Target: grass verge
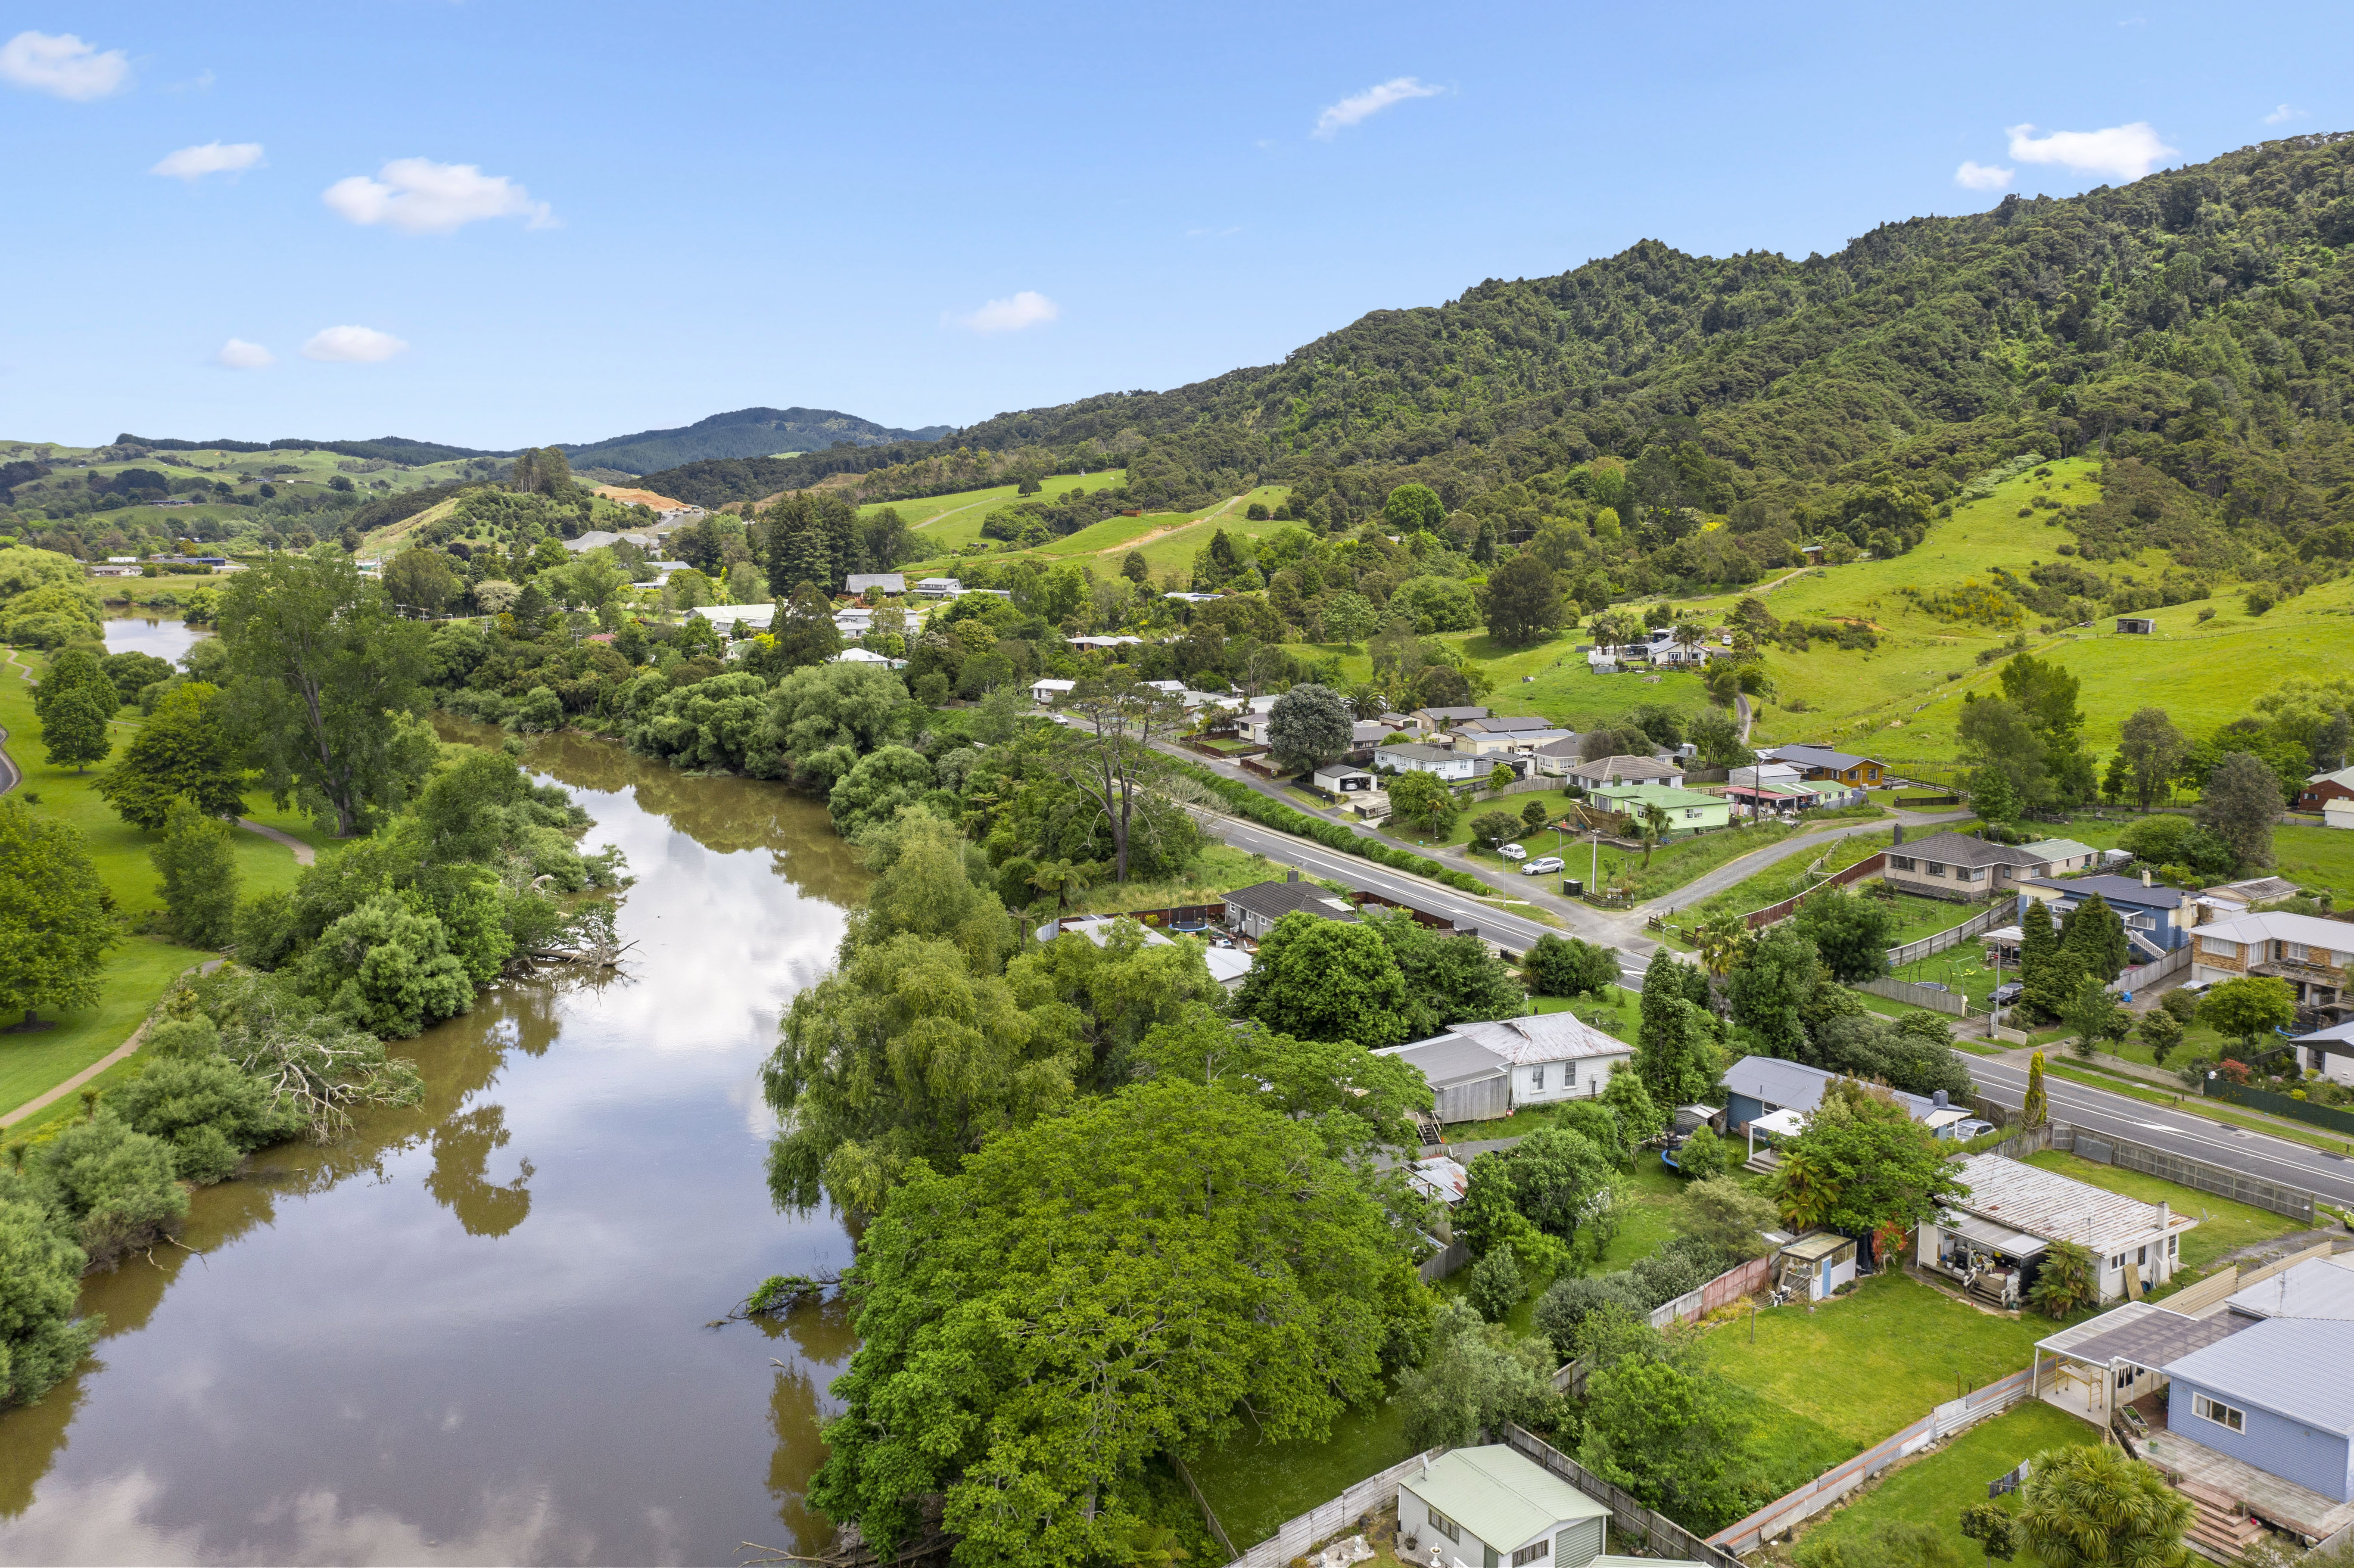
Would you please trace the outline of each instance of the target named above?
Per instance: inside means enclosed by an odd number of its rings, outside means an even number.
[[[2177,1213],[2199,1217],[2200,1223],[2182,1238],[2182,1262],[2186,1267],[2204,1272],[2223,1254],[2293,1233],[2302,1227],[2290,1218],[2144,1174],[2050,1150],[2028,1157],[2026,1162],[2147,1202],[2167,1202]]]

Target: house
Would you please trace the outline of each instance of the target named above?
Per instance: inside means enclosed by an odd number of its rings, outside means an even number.
[[[137,577],[143,576],[143,569],[139,566],[98,565],[88,567],[88,575],[92,577],[107,578]]]
[[[1252,966],[1252,956],[1239,948],[1204,942],[1203,948],[1205,964],[1213,979],[1229,992],[1237,990]],[[1036,935],[1043,944],[1063,935],[1082,936],[1100,949],[1123,916],[1097,916],[1058,918],[1039,928]],[[1172,938],[1130,918],[1128,922],[1140,933],[1144,947],[1172,946]]]
[[[2336,1318],[2274,1317],[2257,1322],[2167,1363],[2168,1432],[2339,1504],[2354,1501],[2354,1322]]]
[[[1496,1119],[1511,1114],[1511,1066],[1493,1052],[1460,1033],[1452,1032],[1428,1040],[1380,1049],[1372,1054],[1395,1057],[1420,1070],[1434,1093],[1434,1118],[1442,1124]]]
[[[1585,789],[1614,784],[1653,784],[1677,788],[1683,783],[1684,769],[1679,765],[1647,757],[1618,755],[1570,766],[1564,775]]]
[[[2120,617],[2115,620],[2115,632],[2125,635],[2150,635],[2156,632],[2155,620],[2134,617]]]
[[[1429,707],[1416,709],[1408,715],[1418,728],[1427,733],[1442,730],[1469,720],[1489,718],[1490,711],[1484,706],[1468,705],[1466,706]]]
[[[2316,916],[2276,911],[2244,915],[2202,926],[2184,936],[2192,945],[2192,980],[2221,980],[2253,975],[2276,978],[2288,981],[2302,1004],[2318,1006],[2347,1001],[2349,969],[2354,969],[2354,925]]]
[[[1537,772],[1552,777],[1564,777],[1581,762],[1581,737],[1574,733],[1567,733],[1558,739],[1549,741],[1532,747],[1530,754]]]
[[[1084,651],[1102,651],[1126,646],[1141,644],[1143,639],[1131,635],[1082,635],[1067,639],[1071,647]]]
[[[906,580],[903,574],[896,572],[871,574],[851,574],[845,577],[845,591],[853,597],[862,597],[871,593],[897,596],[906,594]]]
[[[1832,779],[1852,786],[1879,787],[1890,778],[1884,762],[1810,745],[1787,745],[1772,749],[1767,755],[1777,760],[1798,766],[1805,779]]]
[[[1667,815],[1667,837],[1671,840],[1729,826],[1731,804],[1723,796],[1702,793],[1658,784],[1624,784],[1597,787],[1588,790],[1588,800],[1639,823],[1647,820],[1647,813],[1655,807]]]
[[[1883,879],[1900,890],[1948,900],[1976,902],[2009,892],[2026,878],[2045,875],[2049,863],[2026,853],[2023,848],[1999,844],[1983,839],[1946,830],[1917,841],[1907,841],[1901,825],[1884,863]]]
[[[1797,765],[1786,762],[1760,761],[1752,765],[1730,769],[1727,781],[1730,785],[1760,788],[1772,785],[1796,784],[1802,779],[1802,771]]]
[[[2020,885],[2020,912],[2023,916],[2029,898],[2049,903],[2055,919],[2073,913],[2086,899],[2097,894],[2121,916],[2136,962],[2151,960],[2184,946],[2190,938],[2190,899],[2179,890],[2155,884],[2146,871],[2139,879],[2108,874],[2075,877],[2062,881],[2039,876],[2024,879]]]
[[[1465,734],[1506,735],[1552,729],[1557,727],[1550,721],[1536,715],[1493,715],[1466,720],[1453,726],[1458,744]]]
[[[1375,783],[1373,775],[1363,769],[1336,762],[1318,768],[1311,774],[1311,780],[1315,787],[1337,794],[1345,794],[1370,791]]]
[[[2333,799],[2324,802],[2322,811],[2325,827],[2334,829],[2354,829],[2354,800]]]
[[[1233,890],[1225,895],[1227,928],[1257,943],[1287,914],[1302,912],[1326,919],[1352,923],[1359,921],[1353,904],[1318,883],[1302,881],[1296,871],[1288,873],[1285,882],[1268,882]]]
[[[2195,916],[2190,923],[2196,927],[2232,918],[2250,912],[2256,905],[2274,903],[2295,896],[2298,891],[2296,884],[2276,876],[2266,876],[2221,885],[2200,890],[2192,900]]]
[[[1479,732],[1458,728],[1451,736],[1454,749],[1476,756],[1532,754],[1538,747],[1577,738],[1574,733],[1555,726],[1503,732]]]
[[[1613,1071],[1633,1061],[1633,1046],[1576,1019],[1570,1012],[1492,1021],[1458,1022],[1433,1038],[1395,1048],[1385,1054],[1405,1054],[1452,1040],[1467,1040],[1490,1053],[1509,1068],[1509,1104],[1511,1107],[1600,1097]]]
[[[1604,1552],[1610,1509],[1509,1446],[1491,1445],[1453,1449],[1398,1481],[1397,1505],[1400,1558],[1441,1563],[1446,1568],[1543,1563],[1548,1568],[1588,1568]]]
[[[1383,745],[1373,754],[1376,766],[1401,772],[1421,771],[1433,773],[1444,780],[1469,780],[1482,772],[1479,759],[1469,754],[1424,744]]]
[[[740,621],[756,633],[769,630],[777,607],[772,603],[699,606],[689,613],[710,620],[725,633]]]
[[[2048,839],[2019,846],[2026,853],[2039,857],[2046,863],[2046,876],[2063,876],[2095,868],[2100,863],[2100,852],[2074,841],[2063,839]]]
[[[1744,1057],[1723,1075],[1727,1097],[1724,1114],[1727,1135],[1745,1133],[1751,1124],[1780,1112],[1796,1112],[1802,1117],[1819,1108],[1824,1091],[1842,1075],[1827,1070],[1777,1058],[1752,1055]],[[1935,1099],[1891,1090],[1895,1102],[1915,1121],[1927,1124],[1938,1112],[1948,1109]],[[1941,1128],[1941,1136],[1949,1136],[1959,1118]]]
[[[1075,689],[1076,683],[1071,680],[1046,678],[1034,682],[1030,688],[1030,694],[1034,701],[1044,705],[1067,695]]]
[[[903,659],[895,659],[864,648],[854,647],[846,649],[833,656],[827,662],[871,664],[892,670],[904,669],[907,662]]]
[[[2354,766],[2329,772],[2317,773],[2307,778],[2295,802],[2295,809],[2301,811],[2326,811],[2327,802],[2331,800],[2354,800]]]
[[[2337,1024],[2313,1033],[2294,1037],[2292,1044],[2305,1048],[2302,1065],[2312,1070],[2320,1072],[2338,1083],[2354,1082],[2354,1068],[2339,1063],[2339,1057],[2354,1057],[2354,1022]]]
[[[915,592],[921,596],[934,598],[954,598],[964,592],[960,579],[946,577],[932,577],[919,580],[915,586]]]
[[[2253,1319],[2285,1317],[2354,1321],[2354,1255],[2309,1258],[2271,1277],[2243,1287],[2225,1299],[2228,1311]]]
[[[1953,1199],[1938,1219],[1919,1227],[1916,1261],[1923,1267],[1961,1280],[1971,1294],[1996,1307],[2017,1307],[2052,1244],[2065,1240],[2093,1254],[2100,1300],[2136,1298],[2169,1281],[2179,1261],[2180,1238],[2200,1221],[2173,1212],[2164,1201],[2154,1204],[1998,1155],[1985,1153],[1962,1160],[1959,1175],[1967,1194]]]

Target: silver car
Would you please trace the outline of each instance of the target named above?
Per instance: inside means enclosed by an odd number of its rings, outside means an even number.
[[[1527,863],[1521,868],[1522,875],[1536,875],[1558,873],[1564,869],[1564,863],[1560,857],[1545,856]]]

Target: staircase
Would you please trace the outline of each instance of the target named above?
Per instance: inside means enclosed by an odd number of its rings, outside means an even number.
[[[2015,1305],[2005,1299],[2005,1277],[1991,1271],[1981,1271],[1971,1277],[1966,1287],[1967,1296],[1974,1300],[1999,1310],[2011,1310]]]
[[[1416,1117],[1420,1141],[1423,1148],[1444,1147],[1446,1138],[1443,1125],[1429,1112],[1416,1111]]]
[[[1762,1175],[1771,1175],[1777,1170],[1781,1162],[1777,1152],[1770,1147],[1761,1146],[1755,1154],[1744,1162],[1743,1169],[1747,1171]]]
[[[2264,1528],[2243,1513],[2236,1499],[2214,1488],[2186,1479],[2173,1481],[2174,1488],[2193,1504],[2193,1515],[2185,1541],[2204,1555],[2219,1563],[2237,1563],[2253,1542],[2264,1535]]]

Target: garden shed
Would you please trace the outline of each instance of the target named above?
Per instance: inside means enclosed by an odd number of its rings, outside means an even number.
[[[1833,1232],[1811,1232],[1784,1245],[1775,1256],[1774,1272],[1777,1286],[1792,1289],[1798,1299],[1812,1301],[1826,1299],[1841,1287],[1853,1282],[1857,1275],[1857,1243],[1851,1238]]]
[[[1466,1568],[1544,1563],[1549,1568],[1585,1568],[1603,1552],[1610,1509],[1508,1446],[1493,1445],[1452,1450],[1397,1482],[1400,1556]]]

